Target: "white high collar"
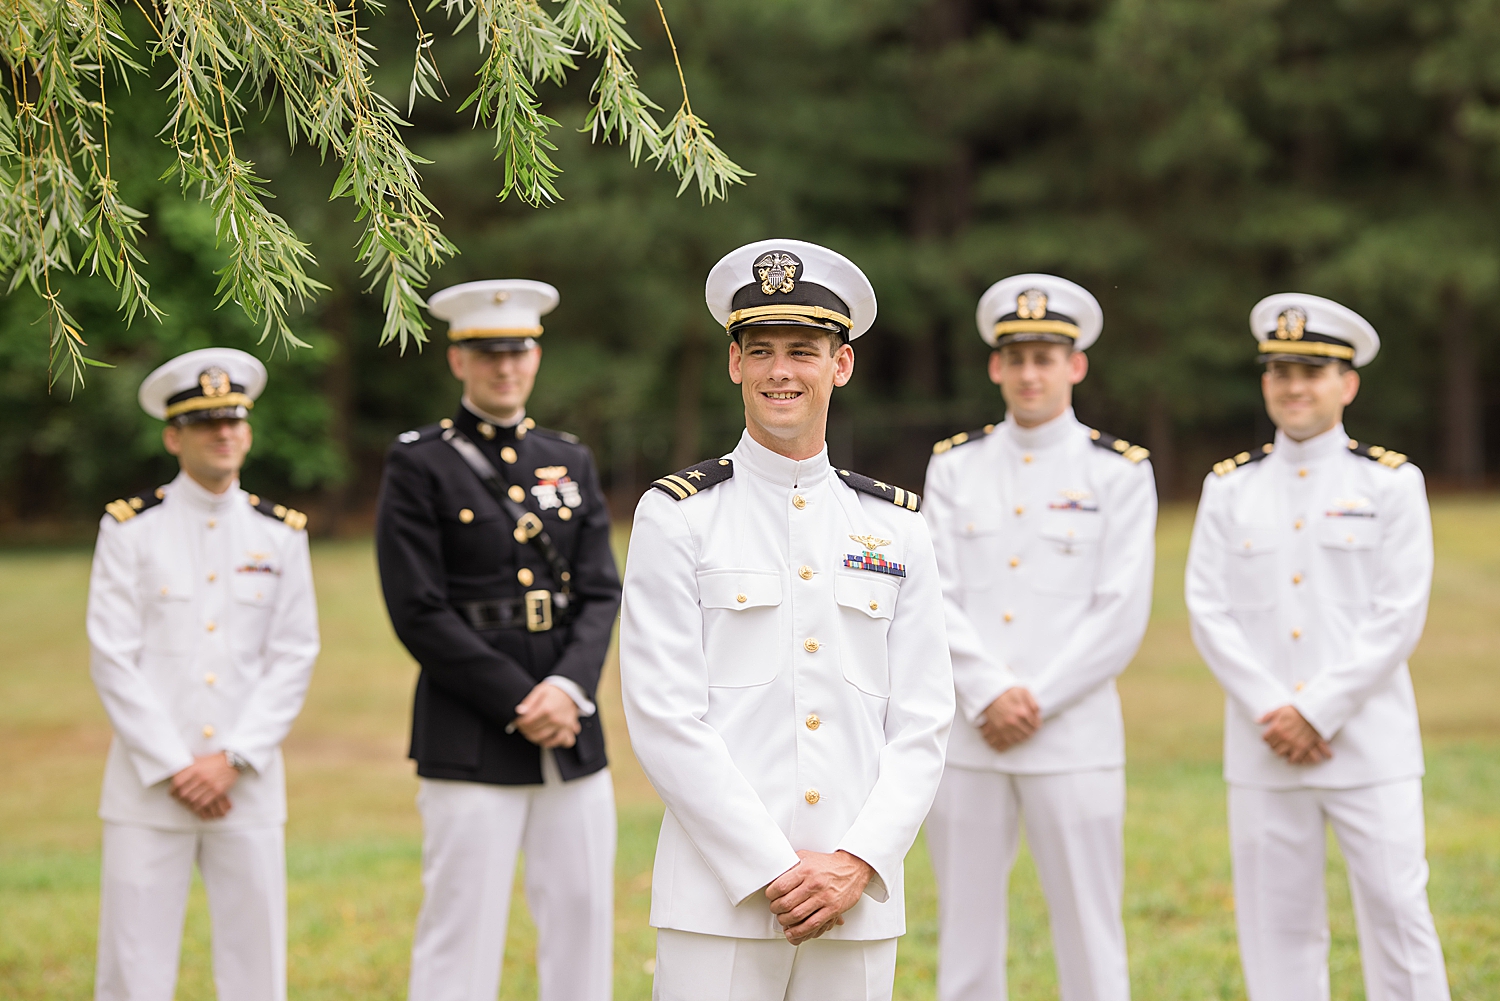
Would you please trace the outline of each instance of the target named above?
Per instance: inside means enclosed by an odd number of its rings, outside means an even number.
[[[1329,430],[1302,442],[1294,441],[1279,429],[1276,434],[1273,454],[1287,462],[1300,466],[1327,460],[1348,451],[1349,439],[1343,425],[1339,423]]]
[[[731,454],[737,466],[741,466],[773,484],[784,487],[809,487],[821,482],[828,474],[831,467],[828,460],[826,442],[818,454],[805,460],[793,460],[770,450],[753,439],[747,430],[743,432],[739,444]]]
[[[164,488],[169,491],[174,501],[184,502],[196,508],[213,511],[221,511],[242,497],[237,477],[231,484],[221,495],[213,493],[197,482],[183,470]]]
[[[1039,425],[1029,428],[1023,427],[1016,423],[1012,415],[1008,413],[1003,423],[1010,437],[1019,447],[1029,450],[1041,450],[1061,444],[1083,427],[1076,418],[1073,408],[1069,407],[1056,417]]]

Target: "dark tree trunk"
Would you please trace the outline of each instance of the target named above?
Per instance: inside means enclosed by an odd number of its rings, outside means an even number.
[[[334,349],[324,376],[324,390],[330,409],[329,440],[340,458],[344,472],[323,489],[324,521],[323,532],[329,535],[338,535],[348,507],[351,475],[354,467],[353,438],[355,399],[353,364],[351,353],[351,309],[346,295],[337,294],[331,297],[328,308],[321,317],[321,326],[327,331]]]
[[[1171,410],[1167,399],[1160,393],[1151,395],[1147,410],[1146,445],[1150,452],[1158,496],[1164,500],[1173,498],[1177,495],[1176,474],[1176,454],[1174,428]]]
[[[1462,295],[1455,292],[1450,295],[1450,305],[1444,318],[1441,336],[1444,378],[1443,421],[1445,474],[1459,485],[1468,488],[1482,486],[1484,470],[1480,379],[1472,333],[1473,320],[1472,309]]]
[[[706,346],[702,332],[696,324],[690,324],[684,334],[680,349],[672,450],[672,469],[680,469],[698,462],[702,457],[699,453],[701,439],[703,374]]]

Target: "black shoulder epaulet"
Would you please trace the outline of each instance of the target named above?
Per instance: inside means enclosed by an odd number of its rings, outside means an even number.
[[[529,430],[546,437],[557,439],[573,444],[581,444],[580,439],[575,435],[568,432],[552,429],[534,426],[533,424],[528,424]],[[531,421],[528,417],[527,422]]]
[[[932,450],[934,455],[942,454],[957,446],[980,439],[992,433],[995,428],[995,424],[987,424],[983,428],[961,433],[937,442],[933,445]]]
[[[253,493],[248,495],[249,502],[255,510],[266,516],[281,521],[294,530],[301,530],[305,528],[307,521],[307,514],[264,499]]]
[[[917,493],[893,486],[849,470],[839,469],[838,474],[848,486],[860,492],[875,496],[914,512],[920,510],[920,497]]]
[[[1090,429],[1090,439],[1096,446],[1113,451],[1121,455],[1132,463],[1138,463],[1148,458],[1150,454],[1146,448],[1138,445],[1134,445],[1127,441],[1096,429]]]
[[[451,419],[446,418],[439,422],[416,429],[407,431],[397,436],[397,441],[403,444],[411,444],[434,437],[443,430],[452,427],[453,423]]]
[[[127,498],[117,499],[106,505],[106,511],[118,522],[122,523],[136,516],[137,514],[161,504],[164,498],[164,492],[163,488],[157,488],[153,493],[145,495],[138,495]]]
[[[1348,448],[1356,455],[1369,459],[1392,469],[1400,467],[1408,461],[1408,457],[1404,454],[1378,446],[1360,443],[1351,438],[1348,442]]]
[[[1268,442],[1253,452],[1242,452],[1232,457],[1216,463],[1213,467],[1214,473],[1221,477],[1244,465],[1260,461],[1270,455],[1274,449],[1274,445]]]
[[[733,465],[731,459],[719,458],[705,461],[655,480],[650,486],[680,501],[733,477]]]

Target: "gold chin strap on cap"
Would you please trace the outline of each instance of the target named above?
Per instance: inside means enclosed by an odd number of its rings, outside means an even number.
[[[1075,324],[1060,320],[1008,320],[995,323],[994,333],[997,338],[1008,334],[1035,333],[1061,334],[1076,340],[1080,334],[1080,328]]]
[[[1355,352],[1352,347],[1322,342],[1302,340],[1298,341],[1269,339],[1260,343],[1259,350],[1261,354],[1288,354],[1324,357],[1350,361],[1354,358]]]
[[[543,327],[539,325],[532,327],[504,328],[476,328],[461,330],[449,330],[448,339],[454,342],[479,339],[536,337],[543,333]]]
[[[841,325],[847,330],[852,330],[853,322],[849,317],[824,307],[790,304],[779,304],[745,308],[732,312],[725,322],[726,331],[736,324],[752,320],[769,320],[809,325],[809,319],[832,321]]]
[[[183,414],[203,410],[228,408],[238,406],[253,409],[254,401],[243,393],[229,393],[221,396],[202,396],[189,398],[168,406],[165,411],[165,418],[169,420]]]

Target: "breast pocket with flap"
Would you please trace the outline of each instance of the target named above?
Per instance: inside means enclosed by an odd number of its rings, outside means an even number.
[[[890,694],[889,665],[887,642],[889,628],[899,593],[899,585],[884,580],[870,572],[837,573],[834,583],[835,598],[839,606],[841,637],[841,666],[845,680],[864,693],[881,698],[888,698]]]
[[[1099,550],[1103,532],[1102,516],[1096,512],[1081,511],[1049,512],[1043,514],[1038,536],[1040,544],[1033,556],[1031,579],[1037,590],[1057,594],[1084,596],[1091,594],[1095,585]]]
[[[1369,602],[1381,536],[1381,527],[1377,517],[1325,516],[1318,525],[1317,535],[1323,566],[1318,585],[1322,595],[1335,603],[1361,605]]]
[[[144,600],[144,625],[143,646],[145,650],[156,653],[190,653],[193,642],[202,631],[192,619],[192,604],[193,588],[186,574],[164,566],[148,563],[141,568],[141,584]]]
[[[709,687],[744,688],[767,684],[775,679],[787,654],[785,638],[780,627],[780,610],[783,594],[782,574],[775,570],[751,569],[712,569],[698,572],[699,599],[703,612],[704,648]]]
[[[1227,557],[1225,571],[1227,601],[1231,607],[1242,609],[1265,609],[1275,605],[1279,584],[1277,550],[1273,529],[1267,525],[1251,525],[1238,524],[1231,526],[1227,544]]]

